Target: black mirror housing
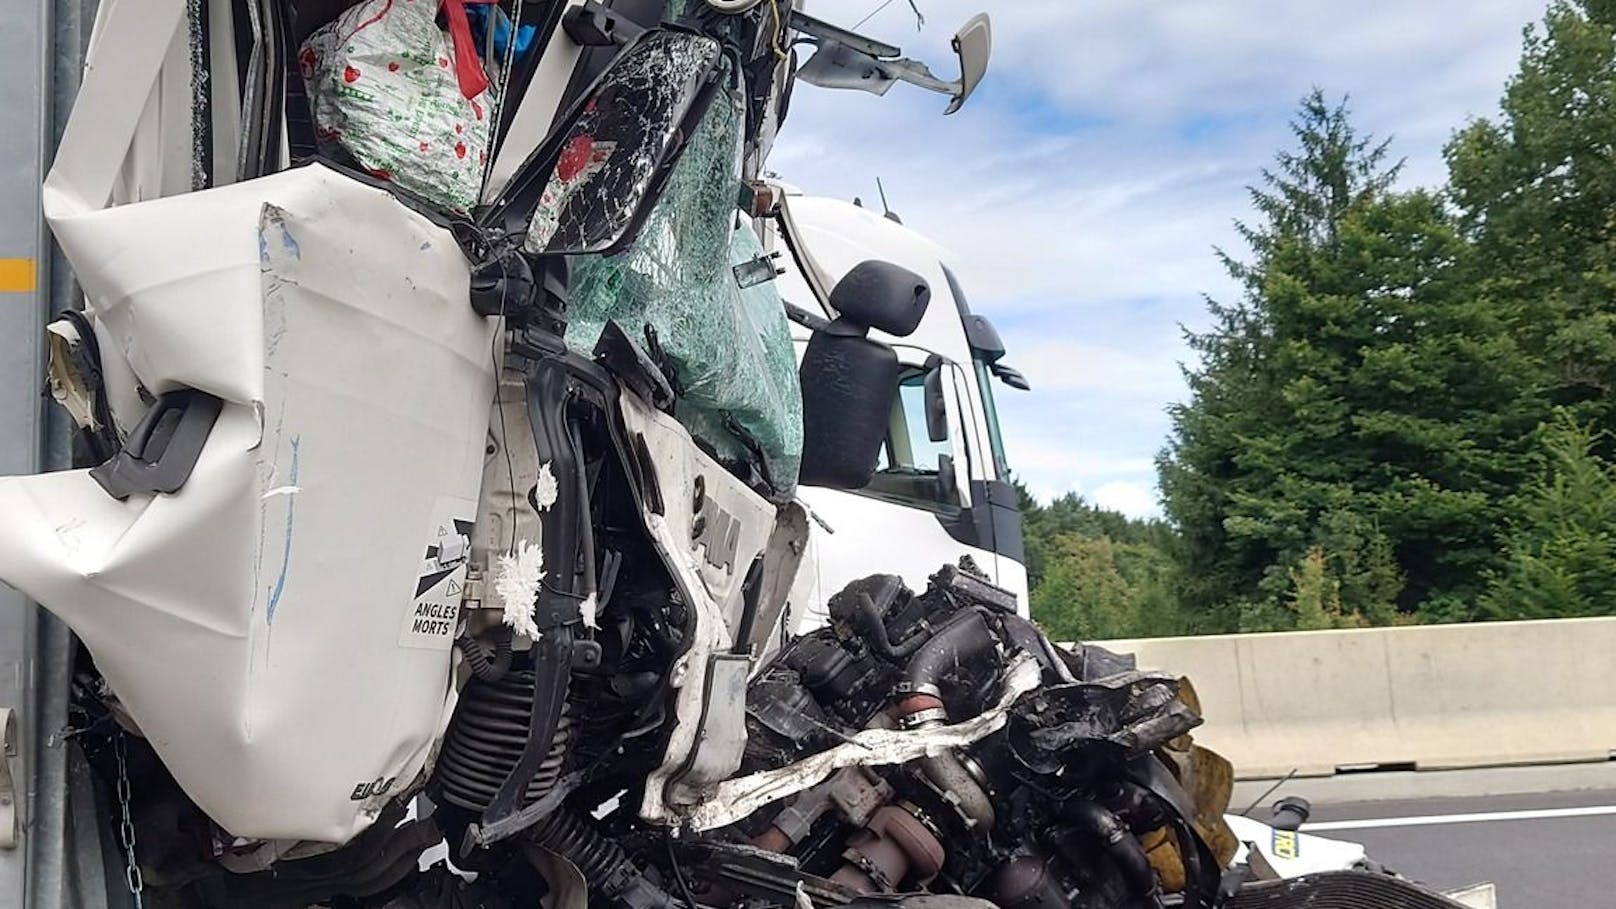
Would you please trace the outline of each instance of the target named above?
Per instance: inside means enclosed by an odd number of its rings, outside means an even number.
[[[511,179],[500,199],[478,217],[479,224],[496,227],[510,237],[522,237],[523,251],[535,256],[610,254],[630,244],[650,212],[694,128],[718,94],[721,46],[709,37],[666,26],[636,35],[567,113],[558,119],[550,134]]]
[[[946,400],[943,387],[945,364],[940,356],[933,354],[926,363],[926,371],[923,383],[923,397],[928,439],[932,442],[942,442],[948,440],[950,433]]]
[[[896,352],[888,346],[864,337],[864,328],[841,318],[810,337],[799,371],[803,400],[804,441],[799,484],[849,490],[866,487],[873,475],[887,431],[893,396],[897,390],[901,369]]]
[[[919,325],[931,300],[930,287],[924,278],[916,273],[893,263],[876,260],[867,260],[857,265],[838,281],[830,293],[829,305],[842,318],[865,328],[873,328],[897,337],[909,336]]]
[[[984,316],[972,313],[965,316],[963,321],[968,345],[974,353],[979,354],[981,359],[991,364],[1003,357],[1006,351],[1004,343],[993,324]]]

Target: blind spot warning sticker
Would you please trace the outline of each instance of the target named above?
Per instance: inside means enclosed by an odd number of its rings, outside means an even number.
[[[474,501],[450,497],[438,497],[423,542],[413,599],[405,616],[398,642],[400,646],[425,649],[448,650],[453,643],[467,573],[469,552],[476,505]]]

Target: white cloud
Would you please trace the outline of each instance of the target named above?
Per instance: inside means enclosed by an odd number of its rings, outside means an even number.
[[[981,0],[916,0],[928,21],[917,34],[908,4],[899,0],[862,28],[951,75],[950,35],[957,24],[987,5],[993,18],[995,57],[978,94],[954,117],[941,117],[945,99],[901,84],[883,98],[800,85],[770,167],[811,193],[873,199],[878,175],[904,222],[953,250],[973,308],[995,319],[1008,345],[1007,362],[1024,370],[1035,385],[1031,394],[998,389],[1011,466],[1037,491],[1091,490],[1137,513],[1155,513],[1153,460],[1170,426],[1164,408],[1186,395],[1176,362],[1189,357],[1178,325],[1205,326],[1204,293],[1226,298],[1237,292],[1212,254],[1212,246],[1239,249],[1230,221],[1249,212],[1245,187],[1289,140],[1287,123],[1299,98],[1316,85],[1332,95],[1348,93],[1360,128],[1395,139],[1392,152],[1410,159],[1404,182],[1425,185],[1442,179],[1441,144],[1469,117],[1491,113],[1518,56],[1521,27],[1542,15],[1545,0],[1364,0],[1358,3],[1281,0],[1184,0],[1154,4],[1125,0],[1033,0],[988,4]],[[851,26],[879,0],[811,0],[813,15]]]
[[[1116,392],[1158,400],[1179,390],[1180,383],[1172,364],[1180,352],[1144,349],[1135,350],[1098,344],[1067,337],[1059,337],[1023,345],[1011,342],[1009,347],[1015,351],[1014,362],[1040,393],[1076,390]]]
[[[1133,517],[1140,518],[1159,516],[1159,508],[1154,489],[1144,484],[1121,481],[1104,484],[1095,490],[1092,498],[1095,503],[1101,506]]]

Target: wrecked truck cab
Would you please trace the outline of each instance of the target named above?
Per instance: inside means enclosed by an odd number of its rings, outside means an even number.
[[[472,310],[466,222],[435,212],[407,188],[330,161],[284,168],[285,130],[273,103],[257,109],[220,88],[186,125],[170,118],[196,100],[180,81],[186,4],[124,0],[106,6],[98,33],[130,40],[96,42],[87,78],[45,191],[45,212],[86,293],[85,331],[99,353],[97,395],[106,424],[94,426],[123,447],[101,468],[0,481],[9,547],[0,575],[65,618],[85,642],[120,706],[204,813],[235,838],[343,843],[365,828],[399,791],[418,787],[455,702],[454,665],[462,599],[483,567],[471,559],[500,352],[499,322]],[[654,136],[605,136],[631,163],[620,170],[643,185],[620,206],[629,222],[607,224],[617,242],[646,216],[689,128],[712,100],[718,54],[710,38],[652,31],[624,52],[577,102],[571,121],[608,109],[601,96],[613,92],[625,119],[646,123],[646,96],[624,79],[657,80],[656,59],[676,62],[675,35],[699,49],[690,82],[703,84],[705,95],[673,92],[687,113]],[[226,157],[217,147],[197,160],[179,134],[217,126],[244,116],[275,135]],[[541,146],[553,172],[576,143]],[[582,244],[553,243],[546,255],[595,251]],[[213,68],[221,83],[237,62],[227,54]],[[268,80],[285,90],[287,72]]]
[[[945,566],[918,595],[888,576],[850,585],[812,636],[786,633],[811,521],[792,488],[816,469],[783,309],[742,203],[784,110],[794,23],[962,102],[985,67],[986,24],[962,31],[959,82],[938,81],[879,44],[757,3],[551,4],[511,23],[504,60],[515,61],[523,28],[536,28],[526,92],[457,38],[474,17],[433,0],[352,6],[293,52],[285,4],[112,0],[103,6],[84,90],[46,189],[46,212],[86,291],[86,314],[57,326],[57,390],[82,428],[88,469],[0,481],[0,574],[64,617],[85,645],[72,695],[73,743],[115,799],[128,878],[169,906],[550,906],[649,909],[733,906],[1092,907],[1219,904],[1226,896],[1219,788],[1186,734],[1196,720],[1176,679],[1130,671],[1105,653],[1062,651],[1016,613],[1016,597],[965,566]],[[440,52],[394,63],[453,116],[489,117],[488,139],[454,140],[450,171],[414,181],[352,91],[401,49]],[[901,330],[874,290],[842,305],[844,337]],[[919,284],[888,269],[899,307],[922,305]],[[422,155],[458,131],[439,122],[419,130]],[[830,380],[873,386],[875,371],[825,369]],[[483,10],[486,42],[499,48],[498,10]]]
[[[713,38],[583,7],[622,36],[590,36],[581,16],[548,16],[546,40],[606,52],[607,63],[581,91],[563,71],[535,90],[563,112],[548,138],[507,168],[531,96],[505,98],[511,116],[481,107],[500,86],[467,89],[463,51],[419,15],[398,27],[455,57],[455,75],[420,89],[503,128],[453,158],[494,157],[486,207],[404,176],[374,157],[389,138],[358,127],[365,109],[330,78],[355,86],[385,60],[398,9],[360,5],[337,17],[294,54],[283,4],[200,11],[171,0],[114,0],[102,9],[83,88],[45,189],[45,212],[85,290],[85,316],[57,332],[65,358],[96,352],[94,369],[59,371],[61,396],[94,399],[80,427],[110,453],[96,468],[0,481],[11,541],[0,575],[64,617],[87,645],[118,721],[143,737],[211,825],[261,855],[279,855],[282,843],[346,843],[429,777],[468,676],[501,676],[513,658],[522,666],[553,620],[593,633],[625,555],[577,525],[596,520],[586,488],[612,460],[641,533],[634,554],[663,577],[658,676],[674,726],[657,776],[701,789],[733,771],[739,751],[698,736],[699,716],[740,729],[738,690],[751,664],[735,640],[768,639],[801,550],[802,514],[787,503],[801,450],[800,396],[779,300],[768,286],[737,289],[731,272],[761,255],[735,211],[746,160],[754,170],[767,146],[748,132],[747,77],[777,78],[776,62],[723,59]],[[471,306],[487,266],[515,250],[539,277],[493,314]],[[617,402],[617,382],[643,378],[676,389],[671,400]],[[626,656],[562,642],[549,640],[564,679],[574,663]],[[558,700],[521,734],[554,740],[565,725]],[[556,297],[542,279],[563,260],[579,278]],[[576,303],[571,323],[525,324],[522,317]],[[673,820],[669,793],[652,786],[645,813]],[[569,527],[544,568],[551,508]],[[521,801],[521,783],[496,788],[504,814]],[[752,30],[781,24],[759,11],[735,21]],[[533,364],[566,362],[551,388]],[[592,417],[564,415],[577,398],[590,398]],[[772,602],[752,603],[762,566]],[[546,580],[562,605],[532,602]],[[507,352],[499,318],[524,338]],[[601,342],[626,343],[630,369]],[[542,336],[566,324],[565,346]],[[297,110],[313,94],[312,122]]]

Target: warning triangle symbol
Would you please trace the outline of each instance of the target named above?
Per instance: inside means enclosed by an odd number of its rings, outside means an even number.
[[[444,537],[448,535],[448,531],[446,527],[440,524],[437,528],[437,537]]]
[[[449,596],[455,596],[460,594],[462,589],[459,583],[452,579],[446,585],[445,593]]]

